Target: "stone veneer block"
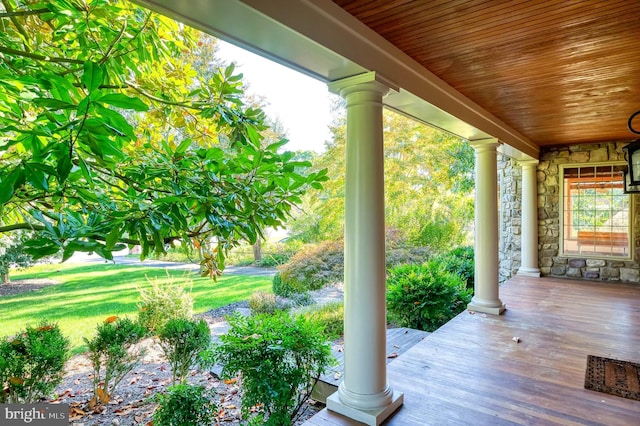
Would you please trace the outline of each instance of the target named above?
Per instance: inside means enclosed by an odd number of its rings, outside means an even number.
[[[568,264],[570,268],[581,268],[586,266],[587,264],[585,259],[579,259],[573,258],[568,260]]]

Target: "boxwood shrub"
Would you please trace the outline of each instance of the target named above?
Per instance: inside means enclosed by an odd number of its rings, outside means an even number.
[[[459,276],[447,271],[439,261],[430,261],[423,264],[412,264],[399,266],[390,270],[387,279],[387,306],[390,319],[401,326],[428,331],[434,331],[464,310],[471,299],[471,291],[467,290],[465,282]]]

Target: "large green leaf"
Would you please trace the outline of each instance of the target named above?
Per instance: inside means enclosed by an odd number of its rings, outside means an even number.
[[[97,99],[98,102],[102,102],[119,108],[132,110],[139,111],[146,111],[150,108],[143,101],[138,98],[130,97],[123,94],[117,93],[112,93],[103,96]]]
[[[92,92],[99,88],[103,82],[104,76],[104,72],[101,66],[94,62],[89,61],[85,61],[84,66],[84,71],[82,75],[82,81],[85,86],[88,92]]]

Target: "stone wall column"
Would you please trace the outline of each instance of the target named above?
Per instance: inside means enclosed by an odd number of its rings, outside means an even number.
[[[475,151],[475,242],[474,246],[475,276],[474,296],[468,306],[468,310],[500,315],[506,309],[499,298],[499,261],[498,257],[499,245],[497,169],[497,148],[501,144],[495,139],[470,142]]]
[[[389,85],[373,73],[367,73],[335,82],[329,85],[330,90],[339,93],[347,100],[346,176],[345,181],[345,244],[344,277],[345,295],[344,308],[345,374],[337,392],[328,397],[326,408],[369,425],[378,425],[402,404],[404,395],[391,389],[386,379],[386,296],[384,198],[382,98],[390,90]]]
[[[520,163],[523,169],[522,176],[522,211],[521,234],[521,265],[517,273],[519,275],[534,277],[540,277],[540,272],[538,260],[538,225],[537,202],[537,191],[536,168],[539,160],[521,161]]]

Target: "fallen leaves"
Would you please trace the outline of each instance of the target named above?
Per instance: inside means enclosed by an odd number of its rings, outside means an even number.
[[[69,420],[73,421],[81,418],[85,416],[86,412],[80,408],[80,404],[78,403],[72,403],[70,404],[69,413]]]
[[[118,318],[118,317],[114,315],[114,316],[107,317],[104,321],[104,323],[111,323],[115,322]]]
[[[9,383],[13,385],[20,385],[20,384],[24,383],[24,379],[16,377],[10,377],[9,379]]]

